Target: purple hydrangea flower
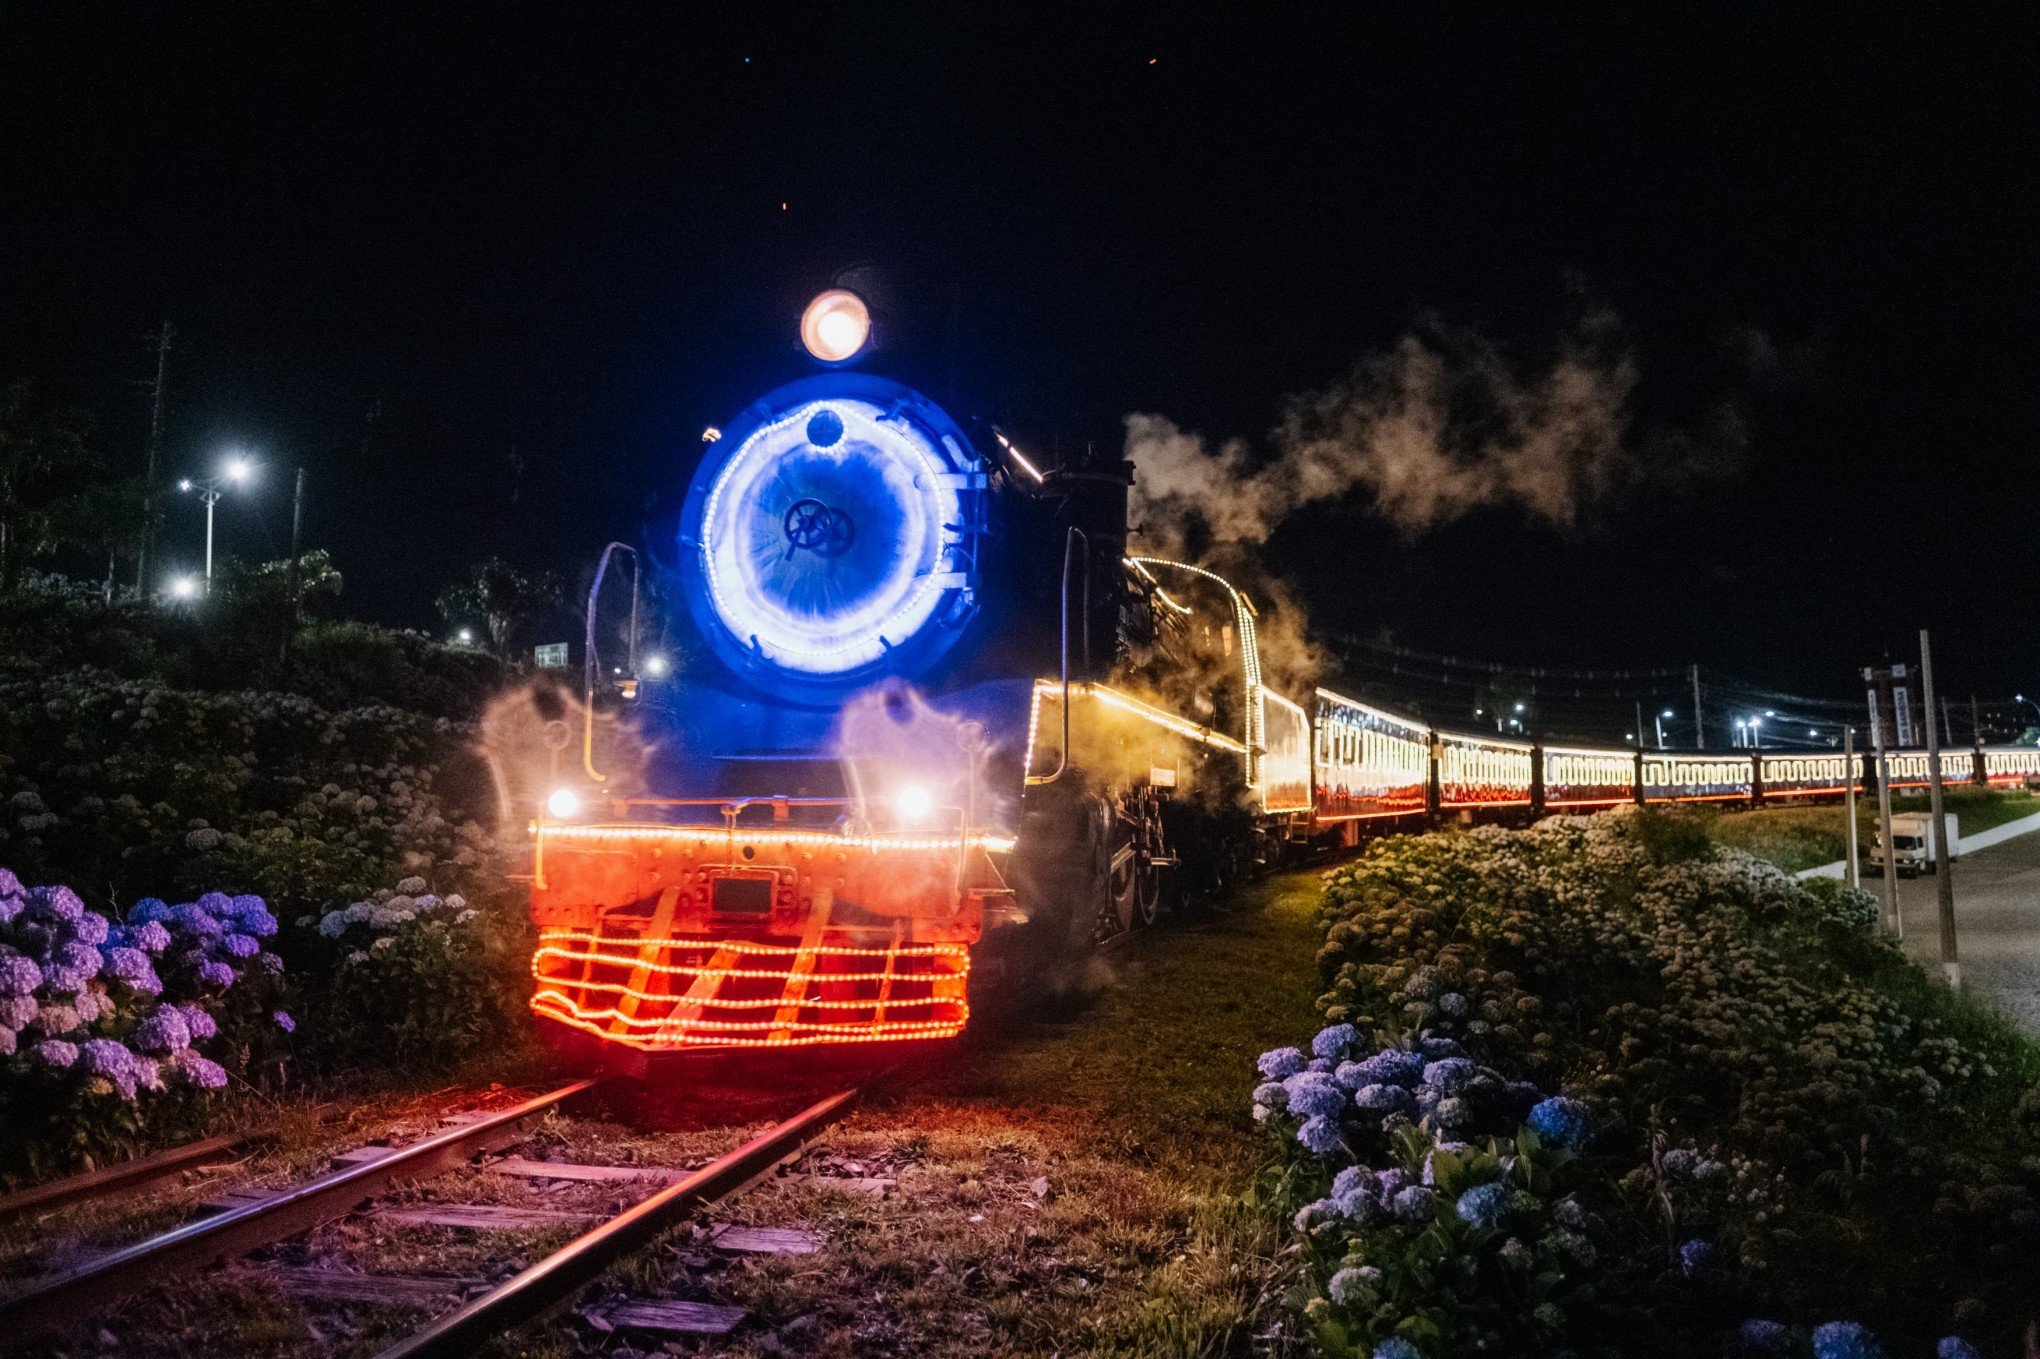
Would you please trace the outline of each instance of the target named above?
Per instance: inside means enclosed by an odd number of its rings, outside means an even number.
[[[86,912],[82,900],[67,886],[43,886],[29,889],[26,895],[31,912],[48,921],[67,923],[78,921]]]
[[[1433,1062],[1450,1058],[1464,1057],[1465,1053],[1460,1044],[1453,1039],[1426,1034],[1419,1040],[1418,1049],[1425,1061]]]
[[[96,947],[105,943],[109,935],[110,927],[106,918],[93,912],[88,911],[73,924],[73,936],[81,944]]]
[[[188,1047],[192,1039],[192,1031],[182,1010],[173,1005],[162,1005],[155,1009],[140,1022],[132,1036],[135,1047],[144,1052],[176,1052]]]
[[[0,925],[10,925],[24,913],[26,903],[23,898],[16,896],[0,895]]]
[[[18,954],[0,955],[0,996],[29,996],[42,984],[42,973],[40,967],[32,960]]]
[[[54,1071],[69,1070],[78,1060],[79,1050],[73,1043],[57,1039],[47,1039],[36,1044],[30,1054],[35,1061]]]
[[[1284,1079],[1306,1069],[1307,1061],[1300,1049],[1293,1047],[1275,1049],[1262,1053],[1257,1060],[1257,1069],[1263,1077],[1272,1080]]]
[[[79,1058],[81,1067],[88,1075],[101,1077],[111,1082],[124,1098],[132,1100],[135,1094],[137,1074],[134,1067],[134,1054],[122,1044],[111,1039],[93,1038],[80,1045]]]
[[[1253,1103],[1275,1112],[1286,1112],[1288,1108],[1288,1096],[1286,1086],[1281,1082],[1270,1081],[1258,1085],[1253,1092]]]
[[[1811,1339],[1816,1359],[1881,1359],[1884,1353],[1883,1348],[1869,1330],[1858,1323],[1846,1321],[1833,1321],[1815,1328]]]
[[[201,909],[217,918],[222,918],[232,915],[235,909],[234,899],[224,892],[213,891],[202,894],[195,904]]]
[[[33,1020],[39,1008],[38,1002],[30,995],[0,996],[0,1030],[14,1031],[24,1028]]]
[[[1532,1109],[1526,1121],[1532,1130],[1547,1145],[1570,1152],[1579,1152],[1593,1139],[1594,1127],[1591,1111],[1581,1102],[1561,1096],[1544,1099]]]
[[[1698,1153],[1688,1148],[1678,1147],[1665,1151],[1661,1158],[1662,1169],[1668,1175],[1681,1178],[1690,1177],[1700,1160]]]
[[[160,953],[171,945],[172,938],[167,928],[161,921],[151,920],[140,924],[132,929],[132,942],[135,947],[152,954]]]
[[[171,908],[159,898],[147,897],[136,902],[129,914],[130,922],[137,926],[163,922],[172,918]]]
[[[1425,1359],[1423,1352],[1412,1342],[1400,1336],[1390,1336],[1377,1343],[1369,1359]]]
[[[1455,1213],[1463,1221],[1475,1227],[1492,1231],[1501,1230],[1507,1220],[1510,1192],[1505,1184],[1494,1182],[1471,1187],[1461,1194],[1455,1205]]]
[[[1313,1038],[1311,1048],[1313,1055],[1319,1058],[1337,1059],[1343,1055],[1357,1038],[1357,1031],[1353,1025],[1342,1023],[1330,1026],[1322,1030]]]
[[[191,1049],[186,1049],[176,1055],[174,1069],[177,1075],[187,1083],[197,1088],[209,1090],[222,1088],[227,1082],[227,1073],[220,1064],[199,1055]]]
[[[1298,1141],[1308,1150],[1320,1156],[1328,1156],[1342,1148],[1343,1140],[1337,1119],[1322,1117],[1313,1117],[1306,1120],[1298,1130]]]
[[[1410,1091],[1398,1085],[1382,1084],[1369,1084],[1360,1088],[1354,1095],[1354,1102],[1359,1108],[1385,1115],[1393,1112],[1414,1113],[1416,1102]]]
[[[1936,1350],[1937,1359],[1982,1359],[1980,1352],[1962,1337],[1950,1335],[1939,1340]]]
[[[104,957],[98,948],[82,942],[73,941],[62,944],[56,951],[56,957],[64,966],[82,974],[88,980],[98,974],[104,963]]]
[[[0,1057],[11,1056],[16,1053],[19,1041],[16,1030],[6,1027],[0,1027]]]
[[[271,937],[277,933],[279,928],[278,922],[261,897],[252,895],[241,895],[232,898],[231,907],[232,915],[243,931],[261,938]]]
[[[272,975],[280,975],[284,970],[284,963],[280,956],[272,952],[265,951],[257,954],[255,961],[257,966],[263,971]]]
[[[171,917],[179,925],[193,935],[210,936],[222,933],[225,927],[212,913],[199,904],[187,903],[172,907]]]
[[[82,1026],[91,1025],[113,1008],[111,1002],[105,1000],[103,992],[89,988],[78,992],[70,1001],[70,1005],[75,1013],[78,1024]]]
[[[0,898],[19,897],[25,893],[23,887],[17,876],[10,870],[0,866]]]
[[[280,1031],[286,1034],[294,1033],[297,1026],[293,1017],[287,1012],[279,1010],[273,1013],[272,1020]]]
[[[80,1016],[75,1006],[45,1000],[41,1005],[33,1022],[34,1027],[48,1037],[59,1037],[78,1028],[80,1024]]]
[[[107,956],[106,975],[143,994],[159,995],[163,987],[147,954],[133,947],[114,947]]]
[[[175,1007],[186,1023],[191,1041],[196,1042],[211,1039],[218,1034],[218,1026],[212,1015],[200,1006],[193,1003],[185,1003]]]
[[[221,949],[232,958],[243,959],[252,957],[261,950],[259,943],[252,935],[241,933],[228,933],[221,942]]]
[[[222,988],[230,987],[235,979],[234,971],[227,963],[216,961],[207,961],[198,968],[198,979],[205,984]]]
[[[1393,1167],[1382,1171],[1375,1177],[1375,1191],[1385,1204],[1392,1204],[1395,1196],[1416,1182],[1409,1172],[1399,1167]]]

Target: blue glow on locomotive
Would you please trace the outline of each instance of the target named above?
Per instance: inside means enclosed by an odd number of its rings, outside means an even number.
[[[975,459],[946,415],[910,389],[866,375],[830,374],[790,385],[766,397],[732,427],[697,473],[681,527],[697,621],[727,662],[756,678],[779,676],[805,683],[846,683],[881,671],[902,673],[947,648],[944,636],[968,613],[973,582],[966,527],[975,520],[965,496],[983,480]]]

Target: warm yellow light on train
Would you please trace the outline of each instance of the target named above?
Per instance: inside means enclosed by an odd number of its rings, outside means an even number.
[[[849,360],[864,348],[871,330],[871,319],[868,307],[862,298],[847,289],[829,289],[812,300],[803,315],[800,330],[803,345],[816,358],[827,363],[839,363]]]
[[[548,812],[555,818],[563,820],[571,818],[579,812],[581,803],[578,796],[571,788],[560,788],[551,793],[547,801]]]

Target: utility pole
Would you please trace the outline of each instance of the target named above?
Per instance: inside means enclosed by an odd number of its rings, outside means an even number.
[[[1691,678],[1695,727],[1695,750],[1705,750],[1704,731],[1704,724],[1701,701],[1700,669],[1697,663],[1691,665]]]
[[[1635,702],[1635,735],[1636,747],[1640,752],[1644,747],[1644,728],[1642,720],[1640,699]]]
[[[1960,987],[1961,977],[1958,956],[1951,863],[1944,806],[1941,758],[1941,733],[1935,724],[1934,688],[1929,635],[1923,628],[1920,634],[1923,694],[1927,732],[1929,784],[1940,936],[1940,951],[1945,979],[1950,987]]]
[[[146,451],[146,463],[142,489],[142,530],[138,552],[136,584],[138,595],[146,601],[148,594],[148,575],[155,528],[155,494],[164,424],[168,357],[173,336],[172,326],[166,320],[157,337],[158,365],[153,385],[151,422]]]
[[[295,632],[301,624],[300,565],[302,524],[306,478],[305,467],[299,466],[296,473],[293,507],[289,577],[289,585],[291,606],[280,649],[280,661],[287,662]]]
[[[1880,840],[1884,853],[1884,862],[1881,871],[1886,924],[1896,938],[1903,939],[1903,925],[1897,890],[1897,866],[1892,838],[1892,814],[1882,708],[1873,705],[1872,712],[1873,741],[1879,810]]]
[[[1845,724],[1843,740],[1845,767],[1845,801],[1847,858],[1846,878],[1851,888],[1861,891],[1861,875],[1859,854],[1856,788],[1859,772],[1853,746],[1853,727]]]

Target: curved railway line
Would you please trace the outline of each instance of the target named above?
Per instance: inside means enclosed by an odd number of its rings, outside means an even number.
[[[499,1279],[476,1294],[474,1281],[460,1278],[423,1279],[366,1271],[326,1271],[259,1266],[275,1291],[328,1301],[415,1308],[440,1298],[471,1294],[454,1310],[377,1352],[383,1359],[470,1355],[490,1340],[570,1303],[585,1285],[712,1205],[729,1199],[794,1156],[855,1104],[861,1091],[849,1087],[821,1098],[691,1171],[659,1166],[591,1166],[514,1158],[482,1163],[545,1180],[664,1181],[663,1187],[607,1216],[452,1202],[395,1210],[413,1220],[440,1225],[529,1229],[600,1218],[564,1245],[521,1267],[496,1270]],[[337,1157],[335,1170],[273,1193],[234,1196],[221,1210],[41,1278],[0,1300],[0,1331],[12,1345],[57,1339],[101,1317],[123,1300],[284,1243],[382,1205],[392,1190],[433,1180],[527,1142],[543,1121],[592,1093],[601,1082],[586,1078],[481,1115],[398,1148],[364,1147]],[[18,1216],[108,1197],[245,1148],[250,1139],[219,1139],[190,1144],[135,1163],[44,1187],[0,1202]],[[710,1316],[734,1309],[668,1302],[641,1306],[636,1313],[695,1309]]]

